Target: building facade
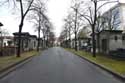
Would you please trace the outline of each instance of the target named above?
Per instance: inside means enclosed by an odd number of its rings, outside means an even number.
[[[109,30],[109,27],[111,28],[111,27],[113,27],[113,30],[125,30],[125,3],[119,3],[114,6],[114,7],[110,8],[107,12],[104,13],[102,16],[103,17],[105,18],[103,20],[105,20],[105,26],[104,27],[107,27],[107,30]],[[109,22],[111,23],[109,24]],[[109,26],[110,25],[110,26]]]
[[[0,47],[13,46],[14,46],[14,38],[11,36],[3,36],[1,37],[0,38]]]
[[[37,48],[37,36],[35,35],[30,35],[30,36],[29,40],[30,38],[29,43],[29,49],[32,50],[38,49]]]
[[[35,50],[37,47],[37,37],[35,35],[31,35],[27,32],[22,32],[21,35],[21,51],[23,52],[24,51]],[[16,33],[13,33],[14,37],[14,41],[16,48],[18,44],[18,40],[19,36],[18,38],[19,33],[18,32],[14,32]]]
[[[100,48],[100,52],[106,54],[107,54],[111,51],[117,51],[119,49],[125,49],[125,39],[124,41],[125,38],[123,34],[121,33],[124,31],[120,30],[104,30],[99,33],[100,35],[99,44]]]

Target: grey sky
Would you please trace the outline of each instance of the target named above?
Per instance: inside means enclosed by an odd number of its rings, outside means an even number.
[[[48,0],[47,7],[48,11],[47,9],[48,15],[49,17],[54,26],[55,32],[57,37],[58,35],[59,37],[59,34],[61,30],[61,28],[63,24],[63,20],[66,15],[67,15],[68,11],[68,8],[69,10],[71,4],[71,0]],[[17,32],[18,30],[19,20],[19,16],[15,15],[14,15],[11,13],[10,12],[11,10],[6,6],[4,7],[0,7],[0,12],[1,10],[0,15],[0,22],[1,22],[5,25],[1,28],[3,28],[7,29],[10,33],[11,36],[13,32]],[[27,31],[31,33],[31,34],[35,34],[37,35],[36,31],[35,33],[34,30],[32,26],[32,24],[27,21],[26,20],[23,28],[23,31],[27,32]],[[120,1],[125,3],[125,0],[120,0]]]
[[[61,30],[61,28],[63,24],[62,22],[64,17],[65,17],[68,11],[68,9],[70,6],[71,0],[48,0],[47,7],[47,13],[50,19],[54,26],[54,32],[56,32],[56,36],[59,36],[59,34]],[[15,15],[14,16],[11,12],[10,14],[11,9],[10,9],[6,6],[3,7],[2,8],[1,6],[0,11],[2,11],[0,14],[0,22],[1,22],[5,25],[1,28],[3,28],[7,29],[10,33],[11,36],[13,32],[17,32],[18,30],[19,20],[19,16]],[[23,31],[27,32],[28,30],[31,34],[35,34],[37,35],[36,31],[35,33],[33,27],[32,28],[32,24],[27,21],[25,21],[25,23],[23,27]]]

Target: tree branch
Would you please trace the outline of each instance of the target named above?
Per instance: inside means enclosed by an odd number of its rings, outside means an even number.
[[[101,7],[100,5],[96,11],[99,12],[97,11],[105,5],[109,3],[114,3],[119,1],[109,1],[111,2],[106,2],[101,5]],[[104,0],[104,1],[105,1],[106,0]]]
[[[32,0],[29,5],[26,11],[23,16],[24,19],[26,15],[30,9],[31,6],[34,0]]]

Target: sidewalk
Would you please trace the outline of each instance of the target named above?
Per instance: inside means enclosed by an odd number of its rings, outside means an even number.
[[[4,76],[13,70],[16,69],[12,67],[15,67],[17,65],[24,62],[25,61],[36,55],[38,55],[38,52],[36,51],[25,52],[25,53],[21,54],[21,57],[16,57],[16,56],[5,56],[5,57],[0,57],[0,78]],[[12,69],[11,69],[12,68]]]

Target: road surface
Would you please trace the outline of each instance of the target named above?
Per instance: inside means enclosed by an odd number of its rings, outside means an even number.
[[[67,51],[62,48],[58,47],[53,47],[55,48],[51,48],[42,52],[43,53],[39,56],[34,57],[33,59],[24,65],[15,70],[5,77],[1,79],[0,78],[0,83],[122,83],[119,81],[111,75],[97,67],[81,58]]]

